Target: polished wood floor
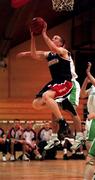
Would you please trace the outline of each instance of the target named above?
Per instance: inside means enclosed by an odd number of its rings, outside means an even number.
[[[85,164],[85,160],[63,160],[62,157],[63,156],[62,153],[58,152],[57,156],[57,160],[49,160],[39,161],[35,160],[27,162],[23,161],[18,161],[12,162],[6,161],[8,162],[2,162],[0,159],[0,180],[83,180],[83,175]]]

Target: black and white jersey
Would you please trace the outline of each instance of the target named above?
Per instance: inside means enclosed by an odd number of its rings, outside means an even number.
[[[59,80],[63,82],[65,80],[71,81],[72,78],[70,64],[70,60],[66,60],[62,58],[62,57],[55,53],[51,53],[51,51],[48,55],[47,59],[48,61],[48,65],[52,78],[52,80],[59,81]]]

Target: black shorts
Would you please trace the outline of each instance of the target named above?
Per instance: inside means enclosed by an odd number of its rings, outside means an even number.
[[[63,110],[67,110],[70,111],[75,117],[77,114],[77,113],[71,102],[66,98],[66,99],[61,102],[61,107]]]

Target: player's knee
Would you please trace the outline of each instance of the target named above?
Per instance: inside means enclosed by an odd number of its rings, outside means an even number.
[[[48,91],[44,93],[43,92],[42,98],[44,102],[47,102],[50,98],[53,99],[54,99],[56,92],[52,91]]]
[[[44,93],[42,97],[44,102],[46,102],[48,100],[49,96],[47,93]]]
[[[37,101],[35,99],[32,103],[32,107],[35,109],[37,109]]]

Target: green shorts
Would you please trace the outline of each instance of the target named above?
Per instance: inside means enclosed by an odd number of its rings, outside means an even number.
[[[73,104],[71,105],[78,106],[79,104],[80,90],[80,85],[78,81],[76,80],[74,80],[72,81],[74,85],[72,90],[69,96],[68,97],[69,101]]]
[[[95,137],[94,140],[92,142],[91,146],[89,150],[89,155],[90,155],[95,157]]]

